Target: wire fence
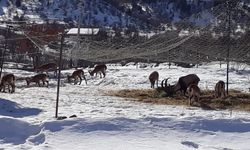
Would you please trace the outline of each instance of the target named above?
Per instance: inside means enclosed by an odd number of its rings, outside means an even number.
[[[82,39],[80,47],[76,46],[77,42],[72,40],[72,37],[67,40],[74,44],[69,48],[64,48],[63,53],[63,59],[84,60],[95,62],[109,62],[132,61],[164,62],[179,62],[197,64],[202,62],[219,61],[226,61],[229,41],[227,37],[227,8],[224,3],[220,5],[193,15],[193,16],[183,19],[176,30],[171,30],[164,33],[158,34],[146,40],[141,41],[134,37],[115,39],[110,38],[105,40]],[[243,24],[246,26],[248,20],[243,20],[242,24],[238,19],[232,18],[233,25],[232,29],[233,29],[230,42],[231,47],[230,51],[229,60],[232,61],[250,63],[250,45],[249,40],[250,36],[249,27],[244,27],[244,30],[239,26]],[[38,49],[40,50],[29,54],[41,54],[50,56],[55,58],[59,57],[59,45],[55,44],[56,49],[52,50],[49,50],[44,47],[52,44],[42,39],[42,37],[58,36],[62,35],[51,35],[31,36],[24,30],[19,28],[22,34],[34,44]],[[184,23],[190,22],[190,18],[194,18],[207,12],[213,16],[208,18],[210,23],[203,25],[198,25],[188,26]],[[241,4],[237,4],[233,11],[249,18],[249,12],[243,8]],[[6,57],[11,57],[24,55],[28,54],[10,54]],[[23,39],[21,38],[13,38],[11,39],[6,39],[9,41]],[[0,41],[7,41],[5,40],[0,40]]]

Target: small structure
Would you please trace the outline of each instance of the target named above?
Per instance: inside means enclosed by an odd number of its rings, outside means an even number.
[[[80,28],[80,33],[79,34],[82,35],[97,35],[99,33],[100,29],[98,28]],[[72,36],[70,35],[74,36],[72,35],[78,35],[78,29],[79,28],[71,28],[67,33],[67,35]]]
[[[89,41],[86,39],[91,38],[94,36],[97,36],[99,33],[100,29],[98,28],[71,28],[66,32],[66,36],[70,38],[72,37],[76,37],[77,38],[76,42],[76,46],[75,48],[70,50],[70,67],[73,67],[75,63],[77,65],[75,66],[86,64],[86,62],[83,63],[78,57],[82,50],[80,46],[81,44],[81,40],[79,39],[84,39],[86,46],[86,50],[89,50]]]

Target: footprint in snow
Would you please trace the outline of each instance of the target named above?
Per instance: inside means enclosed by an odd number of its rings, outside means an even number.
[[[189,141],[183,141],[180,143],[186,146],[191,147],[192,147],[197,149],[199,146],[199,145],[193,142]]]

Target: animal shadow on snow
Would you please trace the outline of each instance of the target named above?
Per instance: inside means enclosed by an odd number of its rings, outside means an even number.
[[[24,107],[17,103],[9,100],[0,98],[0,115],[14,117],[20,118],[28,116],[37,115],[41,112],[42,112],[42,110],[37,108],[32,108]]]

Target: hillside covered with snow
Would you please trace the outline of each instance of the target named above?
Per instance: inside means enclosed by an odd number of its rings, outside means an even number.
[[[145,29],[151,29],[162,24],[179,22],[183,19],[189,18],[191,15],[196,14],[210,8],[215,7],[222,2],[215,0],[157,0],[153,1],[147,0],[122,0],[124,1],[116,0],[84,0],[84,4],[82,6],[82,10],[80,10],[80,1],[78,0],[15,0],[1,0],[0,5],[0,20],[8,21],[9,20],[21,21],[28,20],[38,22],[44,22],[47,20],[57,20],[72,24],[76,24],[81,13],[83,13],[82,23],[86,26],[97,26],[101,27],[105,26],[114,27],[129,27]],[[213,14],[202,13],[189,21],[200,23],[206,23],[207,15],[211,15]]]

